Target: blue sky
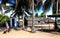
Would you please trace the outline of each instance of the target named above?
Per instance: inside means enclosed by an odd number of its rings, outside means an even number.
[[[46,14],[47,15],[52,15],[53,7],[53,3],[51,3],[50,7]]]
[[[38,11],[37,9],[35,12],[35,14],[38,13],[40,14],[43,13],[44,7],[43,9],[43,5],[41,5]]]
[[[38,10],[33,13],[37,14],[36,13],[40,14],[43,13],[44,9],[43,7],[45,6],[42,4],[40,7],[39,12]],[[52,10],[53,4],[51,4],[49,9],[50,10],[46,12],[46,15],[51,15],[52,14]],[[7,6],[9,6],[12,5],[11,6],[15,4],[14,0],[9,0],[10,4],[7,4]],[[10,16],[12,12],[11,10],[10,12],[6,14],[6,15]],[[44,0],[43,3],[45,2],[47,0]],[[2,0],[0,0],[1,3]],[[11,4],[12,2],[14,4]]]
[[[0,0],[0,4],[2,1],[3,0]]]
[[[37,11],[39,10],[35,11],[35,15],[37,12],[40,16],[41,12],[42,14],[44,10],[44,5],[42,4],[40,7],[39,11]],[[48,11],[47,10],[46,15],[52,15],[52,9],[53,11],[52,7],[53,9],[53,3],[51,3],[51,4]],[[45,2],[47,0],[44,0],[43,3]]]

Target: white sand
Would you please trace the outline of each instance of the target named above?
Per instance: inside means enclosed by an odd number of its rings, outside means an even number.
[[[60,38],[60,35],[59,34],[55,34],[46,32],[36,31],[36,33],[31,33],[26,31],[20,30],[16,31],[12,29],[9,33],[3,34],[3,32],[0,32],[0,38]]]

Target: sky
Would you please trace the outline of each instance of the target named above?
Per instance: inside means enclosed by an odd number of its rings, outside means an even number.
[[[15,0],[9,0],[9,2],[14,3],[15,3]],[[0,0],[1,3],[3,1],[1,0]]]
[[[39,16],[42,12],[43,14],[44,9],[44,5],[42,5],[44,4],[46,0],[43,0],[43,4],[40,6],[39,12],[38,10],[34,12],[36,13],[34,14],[38,13]],[[46,15],[52,15],[52,12],[53,4],[52,2],[49,9],[50,10],[46,12]]]
[[[0,0],[0,4],[2,1],[3,0]]]
[[[43,0],[42,4],[43,3],[40,7],[39,11],[37,10],[37,11],[34,11],[35,14],[38,13],[39,16],[41,13],[43,13],[44,10],[43,6],[44,6],[43,4],[45,3],[46,0]],[[50,5],[49,11],[46,12],[46,15],[52,15],[52,7],[53,7],[53,4]],[[13,4],[15,4],[15,2],[13,0],[9,0],[11,2],[10,4],[9,3],[6,4],[7,6],[13,6]],[[10,17],[11,14],[12,14],[12,11],[9,12],[9,13],[5,14],[8,15]],[[0,0],[0,4],[2,0]],[[11,4],[11,3],[13,3]]]
[[[6,3],[6,6],[12,6],[16,3],[15,2],[14,0],[9,0],[10,3]],[[12,10],[8,13],[4,15],[6,15],[10,17],[11,13],[12,15],[13,10]],[[2,1],[3,0],[0,0],[0,4]],[[1,15],[1,10],[0,13]]]

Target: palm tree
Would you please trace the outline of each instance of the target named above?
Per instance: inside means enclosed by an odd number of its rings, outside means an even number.
[[[27,13],[30,14],[29,10],[31,10],[32,11],[33,21],[32,22],[34,22],[34,10],[39,10],[40,7],[42,3],[42,0],[16,0],[16,6],[15,6],[15,9],[16,9],[16,14],[14,14],[19,16],[24,13],[23,11],[26,11]],[[44,15],[47,9],[49,9],[52,0],[46,0],[44,4]],[[32,23],[32,28],[34,29],[34,23]],[[48,5],[48,6],[47,5]],[[24,10],[23,10],[24,9]],[[32,9],[32,10],[31,10]]]
[[[39,10],[41,5],[45,6],[44,7],[43,13],[46,14],[46,13],[49,9],[51,4],[53,1],[51,0],[47,0],[44,2],[41,0],[40,1],[37,5],[36,9]]]
[[[35,32],[34,27],[34,18],[35,20],[34,11],[34,0],[32,0],[32,28],[31,32]]]
[[[56,14],[57,6],[57,0],[55,0],[54,3],[53,10],[53,14]]]
[[[7,0],[3,0],[1,4],[1,13],[4,19],[6,26],[6,30],[4,32],[5,34],[8,30],[9,33],[9,25],[7,21],[6,20],[5,14],[9,12],[10,12],[11,9],[10,9],[6,6]]]
[[[49,10],[50,6],[53,1],[52,0],[46,0],[45,3],[43,2],[44,0],[42,1],[42,0],[34,0],[33,4],[34,3],[34,7],[33,8],[36,8],[34,10],[39,10],[40,7],[42,3],[44,5],[44,11],[43,12],[45,16],[46,12]],[[33,19],[34,19],[34,16],[33,16]],[[32,27],[35,27],[32,25]],[[34,13],[33,13],[34,14]],[[33,23],[34,24],[34,23]]]
[[[24,17],[24,12],[22,12],[23,10],[22,9],[24,9],[25,12],[27,12],[28,14],[31,14],[29,11],[29,10],[31,10],[33,14],[32,14],[32,32],[34,32],[34,0],[16,0],[16,5],[15,8],[16,8],[16,10],[18,10],[19,12],[15,14],[18,14],[18,17],[19,15],[23,14],[23,17]],[[24,24],[23,24],[23,28],[24,28]],[[31,9],[32,9],[32,10]],[[17,12],[17,11],[16,12]],[[24,22],[23,22],[24,23]]]
[[[21,12],[17,13],[19,15],[22,14],[21,10],[22,11],[23,8],[27,13],[31,13],[29,12],[30,9],[33,9],[31,10],[32,11],[32,17],[33,17],[33,19],[32,22],[34,22],[34,10],[39,10],[40,7],[42,3],[42,0],[16,0],[16,6],[15,6],[16,10],[19,10]],[[44,12],[50,7],[50,4],[51,4],[51,0],[49,0],[44,3]],[[34,23],[32,23],[32,28],[34,29]],[[47,6],[48,5],[48,6]],[[35,9],[34,8],[35,8]],[[17,12],[17,11],[16,12]],[[45,14],[45,13],[44,13]]]
[[[59,0],[58,5],[58,10],[59,8],[58,12],[60,13],[59,9],[60,11],[60,5],[59,7],[60,3],[60,0]]]

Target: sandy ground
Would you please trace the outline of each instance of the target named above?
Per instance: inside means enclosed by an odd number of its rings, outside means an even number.
[[[47,32],[37,31],[34,33],[28,32],[31,31],[27,29],[28,31],[19,30],[17,31],[13,29],[8,33],[8,32],[5,34],[3,34],[3,30],[1,33],[0,31],[0,38],[60,38],[60,33],[56,34],[57,33],[51,33]]]

